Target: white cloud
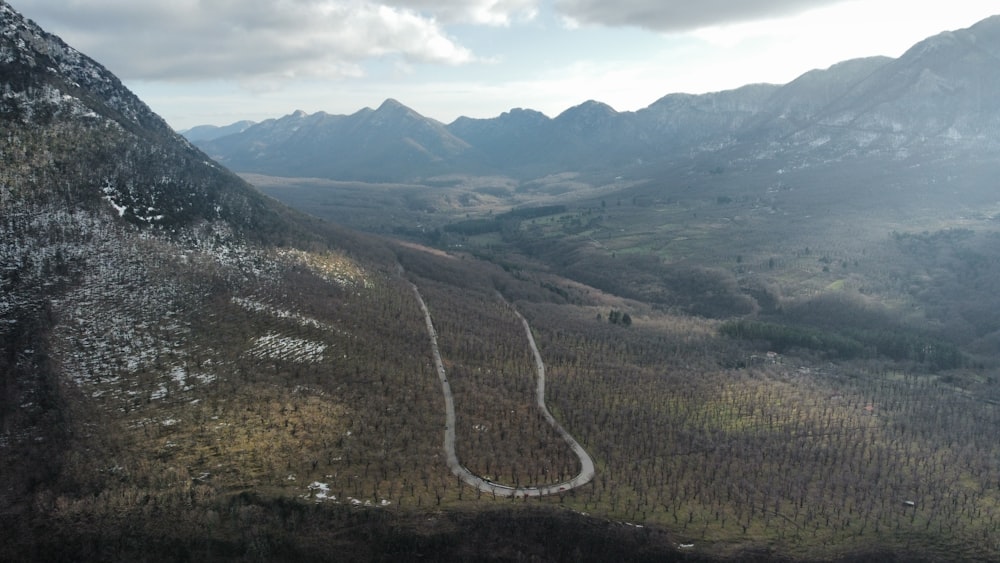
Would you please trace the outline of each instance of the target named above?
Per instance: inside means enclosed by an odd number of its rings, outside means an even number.
[[[389,4],[400,7],[412,9],[432,16],[446,23],[467,23],[505,26],[519,20],[530,20],[536,17],[538,13],[538,0],[389,0]]]
[[[612,27],[625,26],[661,31],[685,31],[707,26],[746,21],[793,14],[823,6],[840,3],[844,0],[687,0],[620,0],[613,2],[602,0],[555,0],[555,7],[573,25],[600,25]]]
[[[335,77],[359,75],[361,63],[372,58],[398,57],[410,63],[463,64],[476,60],[472,52],[447,35],[435,17],[404,6],[394,6],[361,0],[145,0],[32,0],[29,15],[85,53],[95,57],[124,79],[173,81],[230,78],[245,81],[265,81],[293,77]],[[503,11],[487,3],[484,14],[500,17]],[[419,4],[408,0],[399,3]]]

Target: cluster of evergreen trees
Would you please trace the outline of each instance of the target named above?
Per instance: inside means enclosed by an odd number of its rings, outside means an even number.
[[[506,223],[516,223],[520,221],[565,213],[568,208],[564,205],[548,205],[515,209],[490,218],[470,219],[449,224],[444,226],[444,231],[470,236],[486,234],[492,232],[500,232]]]
[[[616,310],[612,310],[608,315],[608,321],[612,324],[619,324],[625,326],[629,326],[632,324],[632,320],[628,313]]]
[[[749,320],[738,320],[724,323],[720,328],[721,334],[734,338],[745,340],[767,341],[774,351],[781,352],[794,348],[814,350],[831,356],[846,359],[883,356],[898,361],[910,361],[924,364],[932,370],[959,368],[963,365],[963,356],[956,346],[950,343],[904,331],[846,329],[842,331],[829,331],[812,328]]]

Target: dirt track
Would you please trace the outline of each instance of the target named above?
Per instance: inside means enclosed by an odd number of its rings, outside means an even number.
[[[537,381],[536,402],[544,417],[567,443],[578,457],[581,464],[581,472],[570,480],[553,484],[525,487],[515,487],[490,481],[474,474],[459,463],[455,451],[455,414],[453,397],[438,347],[437,336],[430,313],[416,285],[411,284],[425,318],[425,322],[431,343],[435,366],[441,383],[446,405],[446,415],[444,441],[444,447],[448,466],[454,474],[467,484],[484,492],[503,497],[536,497],[564,492],[583,485],[593,479],[595,472],[593,460],[582,447],[552,416],[545,403],[545,368],[531,331],[529,323],[519,312],[515,312],[521,320],[536,363]]]

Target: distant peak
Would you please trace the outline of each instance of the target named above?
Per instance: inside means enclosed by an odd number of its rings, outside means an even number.
[[[542,112],[528,108],[513,108],[504,113],[514,116],[522,116],[526,115],[531,116],[545,116]]]
[[[393,98],[387,98],[379,107],[377,111],[392,110],[396,110],[400,109],[409,110],[409,108]]]
[[[608,104],[593,100],[589,100],[576,106],[569,108],[557,117],[556,119],[580,116],[608,116],[617,114],[618,112]]]
[[[1000,14],[996,15],[990,16],[974,24],[969,28],[970,30],[979,31],[986,29],[1000,29]]]
[[[506,121],[525,125],[544,122],[550,119],[542,113],[531,109],[515,108],[500,115],[498,119]]]
[[[303,118],[308,116],[308,115],[305,111],[298,109],[297,108],[290,116],[290,117],[297,118]]]
[[[579,109],[585,109],[589,111],[597,110],[600,111],[604,111],[612,113],[617,113],[617,111],[612,107],[606,103],[594,100],[588,100],[576,107]]]
[[[380,119],[386,119],[395,120],[399,119],[416,120],[421,120],[426,119],[421,114],[392,98],[387,98],[375,111],[373,115]]]

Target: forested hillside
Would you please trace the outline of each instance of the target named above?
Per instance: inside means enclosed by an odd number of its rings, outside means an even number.
[[[995,211],[987,156],[897,176],[876,151],[848,170],[829,163],[787,169],[780,149],[749,161],[722,149],[680,163],[650,165],[641,178],[571,172],[521,180],[498,176],[437,178],[431,185],[302,182],[297,204],[372,227],[377,237],[297,212],[264,195],[177,135],[103,67],[0,3],[0,560],[573,560],[995,560],[1000,552],[1000,406],[997,379]],[[395,103],[380,111],[409,120],[409,138],[441,155],[475,152]],[[710,99],[726,113],[712,127],[745,126],[774,89],[755,87]],[[688,129],[705,99],[665,98],[660,129]],[[603,104],[588,103],[562,119],[575,127],[607,125],[620,117]],[[464,123],[463,128],[500,139],[539,116],[518,112],[497,123]],[[540,408],[538,399],[594,463],[593,478],[565,487],[584,463]],[[469,485],[449,464],[448,435],[461,468],[504,494]],[[830,71],[855,76],[892,66],[876,60]],[[578,148],[602,152],[580,136]]]

